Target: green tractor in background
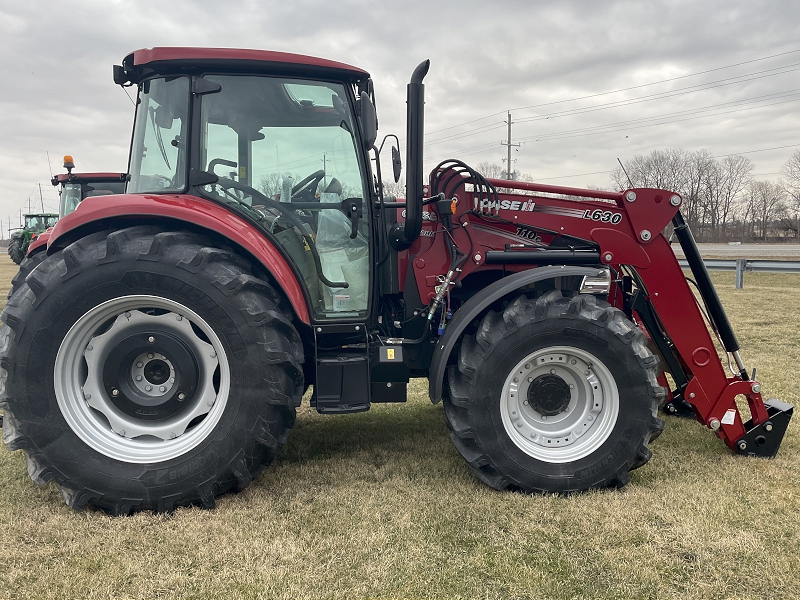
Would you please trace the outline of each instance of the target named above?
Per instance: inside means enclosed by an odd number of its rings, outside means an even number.
[[[11,234],[8,246],[8,253],[11,258],[16,264],[20,264],[25,257],[30,243],[34,236],[54,226],[60,216],[58,214],[44,213],[38,214],[28,214],[24,215],[24,226]]]

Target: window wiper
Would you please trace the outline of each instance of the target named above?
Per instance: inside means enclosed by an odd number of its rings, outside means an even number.
[[[150,106],[149,112],[151,120],[152,125],[155,133],[157,143],[161,152],[163,158],[169,170],[171,170],[171,166],[169,162],[163,141],[160,129],[157,125],[155,119],[155,109]]]

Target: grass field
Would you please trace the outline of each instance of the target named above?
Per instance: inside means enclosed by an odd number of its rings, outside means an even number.
[[[54,486],[37,487],[28,477],[22,453],[0,448],[0,598],[532,598],[800,598],[800,423],[792,422],[778,457],[772,460],[737,458],[712,433],[695,422],[668,418],[667,429],[653,445],[654,459],[633,474],[628,488],[563,497],[494,492],[475,479],[449,440],[441,408],[427,401],[425,381],[414,381],[407,405],[377,405],[364,414],[322,417],[304,405],[289,441],[277,460],[244,493],[223,497],[215,510],[181,509],[170,515],[141,514],[117,519],[92,511],[75,512],[65,506]],[[746,289],[734,290],[733,272],[712,274],[742,344],[746,364],[757,369],[766,395],[800,404],[800,276],[748,273]],[[3,299],[16,266],[0,259],[0,294]]]

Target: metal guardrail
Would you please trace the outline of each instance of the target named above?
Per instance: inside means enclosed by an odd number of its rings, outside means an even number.
[[[744,271],[760,272],[783,273],[795,273],[800,274],[800,261],[757,260],[749,259],[704,259],[704,264],[708,270],[736,271],[736,288],[739,289],[743,288]],[[678,262],[682,268],[689,268],[688,261],[679,258]]]

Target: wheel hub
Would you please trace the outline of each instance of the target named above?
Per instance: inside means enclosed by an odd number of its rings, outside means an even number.
[[[509,373],[503,386],[500,402],[500,414],[506,432],[514,444],[524,452],[537,459],[553,463],[565,463],[588,456],[607,439],[614,427],[619,409],[619,395],[613,375],[601,361],[585,350],[567,346],[555,346],[538,350],[524,357]]]
[[[63,415],[72,429],[89,446],[108,456],[129,462],[147,463],[164,461],[181,455],[201,442],[211,431],[222,415],[230,386],[230,373],[222,344],[213,329],[200,317],[185,306],[168,299],[150,296],[127,296],[107,301],[90,310],[73,325],[60,346],[54,371],[56,396]]]
[[[528,389],[528,401],[530,406],[538,413],[545,416],[554,416],[567,410],[571,398],[569,385],[561,377],[549,374],[539,376],[533,381]]]
[[[142,393],[151,397],[162,397],[170,392],[175,382],[175,370],[172,364],[166,356],[150,352],[139,355],[133,362],[130,370],[132,379],[137,389]]]

